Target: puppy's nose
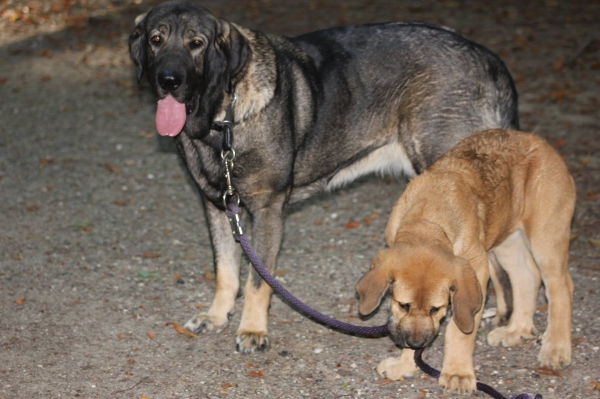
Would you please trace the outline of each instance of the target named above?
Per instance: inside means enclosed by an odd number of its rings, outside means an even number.
[[[408,337],[407,337],[405,341],[407,346],[411,348],[412,349],[419,349],[425,346],[426,342],[426,340],[424,339],[412,339]]]
[[[182,83],[182,77],[174,71],[166,70],[158,73],[158,82],[162,88],[169,91],[173,91],[180,87]]]

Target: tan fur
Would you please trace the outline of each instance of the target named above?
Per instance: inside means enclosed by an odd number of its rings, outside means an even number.
[[[469,393],[475,390],[476,382],[472,357],[477,329],[480,322],[490,270],[490,262],[497,262],[508,274],[513,290],[514,309],[507,326],[494,329],[487,338],[491,344],[508,346],[520,343],[523,338],[531,338],[534,332],[533,317],[537,292],[542,281],[545,285],[549,306],[548,324],[539,357],[541,365],[557,368],[571,364],[571,312],[573,287],[567,266],[570,225],[575,203],[574,183],[561,157],[543,140],[533,134],[499,130],[488,130],[466,138],[435,163],[427,172],[411,181],[393,209],[386,230],[387,249],[381,250],[374,260],[370,270],[355,287],[360,296],[359,311],[365,315],[375,309],[388,288],[392,295],[389,327],[394,340],[403,347],[418,348],[428,345],[438,333],[440,321],[451,306],[453,315],[446,330],[442,371],[439,383],[445,390]],[[378,373],[394,379],[415,373],[411,349],[404,349],[400,360],[386,359],[377,368]],[[501,294],[499,309],[506,313],[506,305]],[[501,284],[494,272],[493,284]]]

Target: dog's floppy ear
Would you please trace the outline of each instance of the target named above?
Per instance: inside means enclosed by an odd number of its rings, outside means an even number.
[[[475,323],[475,315],[481,309],[483,297],[480,285],[474,270],[466,260],[457,257],[455,261],[455,280],[451,287],[453,318],[459,329],[465,334],[470,334],[474,331]]]
[[[142,14],[135,18],[135,27],[130,35],[129,40],[130,57],[136,68],[138,82],[140,82],[144,72],[144,66],[146,63],[146,41],[145,26],[144,26],[146,14]]]
[[[376,256],[371,265],[371,270],[365,274],[357,284],[356,289],[359,295],[359,311],[363,316],[371,313],[378,307],[388,288],[391,282],[389,278],[389,272],[388,268],[384,263],[385,256],[387,255],[388,250],[382,250]]]
[[[227,60],[226,70],[224,72],[224,88],[227,93],[231,93],[238,77],[238,76],[248,61],[250,56],[250,48],[248,42],[235,26],[229,22],[229,37],[223,40],[223,44],[224,50]]]

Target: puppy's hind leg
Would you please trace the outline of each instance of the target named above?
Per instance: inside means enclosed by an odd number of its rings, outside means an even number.
[[[537,295],[540,285],[540,274],[536,264],[525,242],[521,231],[517,230],[492,251],[499,265],[508,275],[511,287],[513,308],[507,326],[497,328],[490,332],[487,338],[490,345],[496,346],[501,345],[507,347],[522,343],[522,339],[532,339],[536,330],[533,323],[533,318],[536,308]]]
[[[205,198],[204,204],[212,241],[216,267],[216,282],[213,300],[207,313],[199,314],[191,318],[183,327],[197,334],[204,332],[221,332],[229,325],[229,317],[233,312],[236,297],[239,290],[239,269],[241,261],[241,247],[235,242],[228,219],[225,213],[217,208]]]
[[[490,251],[488,254],[491,281],[492,281],[496,299],[496,307],[497,311],[495,316],[492,321],[492,326],[495,328],[506,323],[512,314],[513,306],[512,292],[509,278],[507,273],[501,266],[494,253]]]
[[[249,275],[244,290],[244,305],[236,339],[236,349],[243,353],[250,353],[269,349],[270,345],[267,333],[268,327],[268,311],[272,289],[249,264]],[[271,274],[274,272],[276,259],[281,243],[283,232],[283,202],[278,203],[254,212],[253,217],[253,246],[256,254]]]
[[[548,168],[546,173],[540,173],[540,184],[534,189],[534,193],[531,197],[532,209],[528,212],[528,216],[524,223],[532,253],[540,269],[548,303],[548,320],[547,327],[542,340],[542,346],[538,358],[542,366],[561,368],[571,364],[571,326],[573,285],[568,266],[570,231],[570,224],[575,204],[575,190],[573,181],[568,173],[562,160],[557,159],[553,168]],[[554,153],[555,158],[559,158],[558,154]],[[563,169],[558,169],[561,164]]]

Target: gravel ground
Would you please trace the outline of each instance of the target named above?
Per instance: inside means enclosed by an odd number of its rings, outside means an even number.
[[[137,85],[127,51],[127,38],[136,15],[159,2],[134,0],[0,1],[0,331],[0,398],[294,398],[376,397],[381,398],[447,398],[433,379],[424,377],[395,382],[379,378],[373,370],[379,361],[398,352],[390,338],[368,339],[339,334],[304,317],[274,296],[270,314],[271,351],[243,356],[234,352],[234,326],[225,332],[193,338],[178,334],[169,322],[182,323],[208,304],[214,290],[212,252],[199,198],[169,140],[158,139],[154,126],[154,101],[146,85]],[[329,1],[223,0],[203,3],[228,19],[252,28],[292,35],[337,25],[395,20],[418,20],[448,25],[500,54],[513,74],[519,91],[522,130],[539,132],[562,153],[577,184],[578,200],[574,219],[570,266],[575,286],[573,329],[573,365],[557,374],[536,368],[539,339],[517,348],[493,348],[484,343],[489,326],[481,328],[474,358],[479,379],[510,395],[523,392],[544,394],[544,398],[600,398],[600,46],[600,3],[596,1],[400,1],[382,0],[337,2]],[[323,312],[343,320],[370,325],[386,320],[385,309],[369,320],[358,320],[354,287],[378,249],[384,246],[383,230],[391,207],[404,188],[404,181],[371,177],[324,197],[315,199],[290,209],[277,275],[288,289]],[[433,366],[441,367],[441,338],[424,355]],[[543,331],[547,314],[542,294],[535,324]],[[231,324],[237,327],[241,301]]]

